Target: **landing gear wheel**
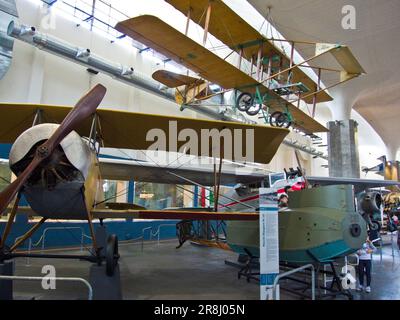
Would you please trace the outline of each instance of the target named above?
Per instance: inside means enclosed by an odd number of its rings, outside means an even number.
[[[291,121],[289,121],[287,114],[279,111],[277,111],[273,113],[272,114],[270,117],[270,125],[272,126],[288,128],[292,124]]]
[[[379,232],[381,230],[381,226],[380,222],[376,221],[377,220],[372,220],[370,225],[370,229],[373,231]]]
[[[249,93],[244,92],[240,94],[236,101],[236,106],[240,112],[241,111],[244,112],[248,110],[253,104],[253,96]]]
[[[107,240],[106,251],[106,272],[107,276],[113,276],[115,271],[115,268],[118,262],[119,257],[118,248],[118,240],[117,236],[114,234],[109,236]]]
[[[257,104],[250,106],[246,111],[246,113],[250,116],[254,116],[258,114],[262,106],[262,104]]]
[[[5,247],[1,247],[0,250],[0,264],[4,263],[5,260],[9,260],[8,259],[10,252],[10,247],[9,247],[5,245],[3,246]],[[1,241],[1,236],[0,239]]]

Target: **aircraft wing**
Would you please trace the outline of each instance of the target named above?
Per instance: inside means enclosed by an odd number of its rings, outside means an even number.
[[[262,85],[254,79],[231,64],[213,53],[206,48],[191,39],[157,17],[149,15],[142,15],[118,23],[115,27],[117,30],[150,47],[167,57],[183,65],[197,73],[202,77],[227,89],[235,88],[238,89],[245,88],[249,91],[255,91],[255,85]]]
[[[177,62],[198,73],[202,77],[226,89],[235,89],[246,92],[255,93],[257,87],[262,95],[268,94],[266,102],[271,111],[290,111],[294,117],[295,122],[294,126],[309,134],[316,132],[328,132],[328,129],[273,91],[269,89],[252,77],[218,56],[158,18],[150,15],[144,15],[119,22],[115,28],[119,31],[148,46],[167,57]]]
[[[259,216],[258,212],[216,212],[208,211],[204,208],[186,209],[183,209],[176,210],[142,210],[128,209],[124,210],[102,209],[94,209],[91,211],[93,218],[98,219],[146,219],[169,220],[236,220],[241,221],[258,220]],[[18,213],[29,214],[35,214],[31,207],[27,206],[22,206],[18,208]],[[3,212],[4,216],[8,214],[11,209],[10,207]],[[203,211],[199,210],[203,209]]]
[[[246,140],[246,129],[254,133],[254,162],[263,163],[269,163],[275,154],[289,130],[281,128],[232,122],[198,119],[131,112],[106,109],[96,109],[98,134],[103,147],[127,149],[146,150],[155,142],[146,140],[148,132],[153,129],[157,129],[169,136],[171,124],[176,124],[176,135],[184,129],[192,129],[197,135],[197,149],[202,151],[201,140],[203,130],[211,130],[216,129],[220,132],[225,129],[229,130],[233,138],[235,129],[242,131],[242,140]],[[0,118],[2,124],[0,128],[0,143],[13,143],[22,132],[31,127],[36,114],[40,112],[42,122],[60,123],[72,108],[63,106],[28,104],[20,104],[0,103]],[[87,118],[75,130],[82,136],[89,136],[91,128],[92,120]],[[188,141],[177,141],[176,150],[170,150],[170,144],[160,145],[159,150],[166,151],[177,151]],[[232,156],[228,154],[223,155],[225,159],[232,160],[235,151],[232,149]],[[210,147],[209,154],[213,155],[212,143],[208,143]],[[225,139],[221,139],[221,146],[224,146]],[[243,154],[247,145],[243,143]]]
[[[400,186],[400,182],[396,181],[389,180],[367,179],[347,178],[325,177],[317,177],[307,176],[307,179],[310,184],[317,184],[322,186],[327,185],[349,184],[354,185],[356,192],[360,192],[370,188],[384,187],[395,186]]]
[[[157,81],[165,85],[170,88],[174,88],[185,85],[190,85],[195,84],[199,85],[205,82],[205,81],[201,79],[179,74],[165,70],[157,70],[152,74],[152,78]]]
[[[139,219],[149,219],[172,220],[242,220],[246,221],[251,220],[258,220],[260,214],[251,212],[216,212],[202,211],[180,210],[118,210],[118,211],[106,209],[94,209],[92,212],[94,218],[104,219],[107,218],[112,218],[116,219],[121,218],[130,219],[128,218]]]
[[[99,158],[100,168],[101,175],[103,179],[116,180],[131,180],[145,182],[171,184],[190,185],[194,184],[187,180],[193,181],[198,184],[206,186],[213,186],[215,182],[214,171],[212,166],[186,165],[173,164],[166,166],[144,161],[132,160],[123,160],[117,159]],[[233,185],[239,183],[252,183],[259,182],[266,178],[268,174],[260,170],[250,170],[247,168],[228,168],[223,165],[221,172],[221,185]]]

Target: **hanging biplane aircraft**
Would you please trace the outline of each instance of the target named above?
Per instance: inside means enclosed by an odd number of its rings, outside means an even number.
[[[284,52],[274,45],[273,41],[283,41],[268,39],[262,35],[220,0],[210,1],[166,0],[172,5],[187,16],[187,25],[185,34],[181,33],[156,17],[147,15],[140,16],[119,22],[115,28],[121,32],[146,45],[198,74],[200,78],[159,70],[153,74],[153,78],[169,87],[176,88],[176,102],[184,107],[188,105],[200,107],[202,102],[216,95],[225,93],[231,89],[235,90],[235,106],[250,115],[262,114],[263,119],[272,125],[288,127],[292,126],[308,134],[316,132],[327,132],[328,130],[314,119],[316,103],[333,100],[325,90],[360,75],[365,72],[347,47],[342,45],[293,41],[288,41],[292,46],[291,54],[288,58]],[[186,36],[190,19],[204,27],[203,45],[205,46],[208,32],[227,45],[232,51],[239,54],[238,67],[233,65]],[[330,52],[342,69],[312,67],[319,72],[316,84],[300,67],[310,67],[306,63]],[[296,43],[315,45],[315,55],[299,63],[294,63],[294,50]],[[326,88],[321,87],[321,71],[335,72],[340,74],[340,80]],[[308,115],[300,109],[300,100],[313,105],[312,115]],[[222,89],[216,93],[210,89],[210,82],[219,85]],[[249,62],[251,67],[248,73],[240,69],[246,64],[243,62]]]
[[[191,119],[182,117],[162,116],[103,109],[96,110],[107,90],[98,84],[82,98],[74,108],[57,106],[29,104],[0,104],[0,116],[2,124],[0,131],[0,143],[12,143],[9,159],[10,168],[17,178],[0,193],[0,212],[4,213],[12,201],[16,198],[0,241],[0,261],[22,256],[84,259],[99,263],[105,260],[107,273],[112,276],[118,256],[117,240],[114,234],[110,236],[105,248],[98,245],[92,223],[93,218],[118,218],[122,214],[131,218],[154,219],[190,219],[201,220],[258,219],[258,213],[190,211],[130,210],[120,211],[107,208],[104,202],[101,177],[101,167],[98,162],[97,155],[101,147],[147,150],[154,143],[147,138],[147,133],[155,128],[169,134],[171,121],[176,125],[177,133],[190,128],[199,138],[203,130],[230,131],[251,129],[254,134],[254,161],[267,164],[273,157],[284,138],[288,133],[287,129],[227,122]],[[74,219],[88,221],[93,242],[93,251],[91,256],[67,256],[28,254],[14,252],[48,219]],[[32,209],[42,219],[12,245],[8,247],[7,240],[23,194]],[[158,150],[178,152],[186,142],[177,139],[176,150],[168,144],[158,146]],[[200,138],[195,144],[199,150],[203,146]],[[212,157],[215,148],[211,143],[209,151]],[[227,143],[224,139],[223,149]]]

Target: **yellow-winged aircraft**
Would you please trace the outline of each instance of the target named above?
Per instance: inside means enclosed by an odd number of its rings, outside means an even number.
[[[2,126],[0,130],[0,143],[13,143],[9,158],[10,167],[17,178],[0,193],[0,212],[4,213],[16,196],[5,229],[0,240],[0,261],[22,256],[84,259],[101,264],[105,259],[107,275],[112,275],[119,256],[116,235],[111,235],[104,251],[97,245],[92,219],[117,218],[219,220],[257,220],[259,214],[239,212],[218,212],[181,210],[142,210],[134,206],[118,210],[107,208],[104,203],[101,170],[97,156],[101,147],[147,150],[154,143],[146,138],[147,133],[154,128],[162,129],[168,136],[170,122],[175,123],[178,131],[190,128],[201,138],[201,130],[254,130],[254,161],[267,163],[272,159],[283,139],[288,133],[288,129],[217,121],[201,120],[169,116],[162,116],[102,109],[96,110],[106,92],[102,85],[96,85],[72,108],[68,107],[30,104],[0,104],[0,116],[2,120]],[[88,220],[93,242],[92,256],[66,256],[17,253],[16,249],[38,229],[48,219],[61,219]],[[6,241],[17,213],[21,195],[24,195],[35,214],[43,218],[12,245],[8,247]],[[177,141],[177,150],[172,150],[169,144],[159,146],[158,150],[171,151],[179,151],[186,141]],[[197,142],[200,151],[202,143],[200,138]],[[213,144],[209,151],[213,152]]]

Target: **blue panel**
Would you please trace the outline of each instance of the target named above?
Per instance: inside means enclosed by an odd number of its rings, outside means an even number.
[[[12,144],[0,144],[0,158],[7,159],[9,158],[9,154]]]
[[[135,183],[132,179],[130,182],[129,180],[128,187],[128,203],[134,203],[134,195]]]
[[[260,285],[273,285],[276,277],[277,277],[278,274],[261,274],[260,277]]]
[[[0,144],[0,158],[7,159],[9,158],[9,154],[12,146],[12,144]],[[20,202],[20,206],[27,206],[28,204],[24,196],[22,196]]]
[[[194,192],[193,203],[193,207],[198,207],[199,205],[198,201],[199,199],[199,188],[196,184],[196,186],[194,186]]]
[[[41,248],[42,243],[40,241],[44,231],[47,228],[62,228],[60,229],[49,229],[46,234],[45,244],[45,248],[68,247],[80,247],[82,236],[81,227],[84,235],[83,240],[84,246],[90,248],[91,244],[91,240],[87,236],[91,234],[87,222],[45,222],[32,237],[32,244],[39,244],[34,248]],[[160,239],[172,239],[176,237],[176,221],[171,220],[157,221],[103,221],[106,226],[109,234],[115,233],[120,241],[137,239],[142,236],[144,228],[151,227],[151,231],[153,235],[157,232],[159,225],[164,224],[172,225],[161,229]],[[11,245],[15,242],[15,238],[20,236],[29,230],[33,226],[33,222],[29,224],[25,215],[17,215],[17,219],[13,226],[7,241],[7,245]],[[144,232],[144,240],[157,240],[157,236],[150,238],[150,230]],[[4,231],[5,221],[0,223],[0,232]],[[28,248],[28,242],[27,240],[21,248]],[[95,229],[98,223],[94,222]],[[74,229],[66,229],[71,227]]]

